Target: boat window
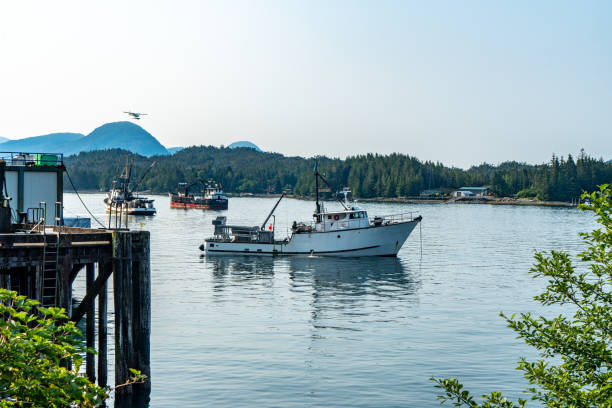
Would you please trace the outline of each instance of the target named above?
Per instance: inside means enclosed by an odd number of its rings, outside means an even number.
[[[331,219],[333,217],[330,215],[328,215],[328,219]]]

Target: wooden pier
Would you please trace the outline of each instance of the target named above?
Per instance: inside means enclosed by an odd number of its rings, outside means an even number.
[[[91,229],[39,225],[37,229],[29,225],[13,225],[10,233],[0,233],[0,287],[14,291],[40,301],[43,306],[57,306],[65,309],[69,318],[77,323],[85,316],[87,322],[85,335],[87,346],[95,348],[95,317],[98,321],[97,370],[95,355],[86,354],[86,375],[101,386],[107,386],[107,345],[108,323],[107,315],[108,293],[108,279],[113,276],[113,294],[115,314],[115,385],[126,383],[130,376],[129,368],[140,370],[149,380],[117,389],[117,395],[148,395],[151,387],[150,376],[151,280],[149,251],[151,234],[147,231]],[[84,269],[86,276],[86,293],[78,306],[72,308],[72,285],[76,278]]]

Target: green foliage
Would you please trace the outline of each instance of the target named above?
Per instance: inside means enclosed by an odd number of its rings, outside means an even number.
[[[538,193],[535,189],[531,188],[526,188],[528,189],[523,189],[518,192],[517,191],[516,197],[519,198],[536,198],[538,194]]]
[[[514,162],[508,162],[495,166],[484,164],[466,170],[446,167],[439,163],[423,162],[408,155],[395,153],[388,155],[369,154],[349,157],[344,160],[323,157],[319,159],[319,168],[333,187],[340,189],[345,186],[351,188],[355,196],[361,198],[418,196],[423,190],[435,188],[452,189],[464,186],[489,186],[497,196],[513,195],[520,191],[536,191],[533,195],[545,200],[571,201],[579,196],[582,190],[592,191],[596,185],[612,181],[612,165],[591,158],[582,152],[576,162],[570,154],[567,160],[554,156],[549,164],[535,166]],[[158,164],[147,174],[139,188],[161,193],[175,190],[179,182],[192,182],[198,179],[212,179],[222,184],[224,191],[231,193],[266,193],[271,185],[279,192],[281,187],[290,188],[298,195],[314,195],[313,160],[297,157],[288,157],[275,153],[258,152],[247,148],[228,149],[209,146],[194,146],[180,151],[171,156],[160,156],[148,158],[117,149],[82,153],[66,158],[66,165],[78,189],[109,189],[113,180],[117,178],[125,162],[126,154],[134,158],[134,180],[138,180],[154,160]],[[65,180],[66,189],[70,189],[69,181]]]
[[[579,234],[589,247],[579,255],[582,268],[575,268],[568,253],[561,251],[552,251],[549,255],[540,252],[535,255],[536,263],[530,272],[534,278],[544,278],[548,280],[546,291],[534,298],[544,306],[561,305],[574,312],[550,318],[523,313],[519,317],[502,315],[513,330],[529,345],[537,349],[542,358],[534,363],[521,358],[518,367],[533,387],[526,390],[536,400],[547,407],[612,407],[612,194],[608,185],[602,185],[599,190],[589,195],[583,193],[583,198],[591,202],[581,209],[594,212],[600,227],[592,232]],[[432,379],[445,393],[439,397],[443,402],[450,401],[457,406],[478,407],[525,407],[525,401],[519,400],[518,404],[514,404],[505,399],[498,393],[491,393],[478,404],[456,379]]]
[[[81,333],[72,322],[68,321],[63,309],[36,307],[39,303],[0,288],[0,362],[0,407],[66,407],[70,406],[89,407],[98,406],[107,396],[107,390],[96,386],[85,377],[78,374],[82,361],[82,356],[87,350],[80,340]],[[72,368],[68,369],[65,362],[72,360]]]

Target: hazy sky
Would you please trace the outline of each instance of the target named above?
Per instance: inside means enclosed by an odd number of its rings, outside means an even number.
[[[399,152],[460,167],[511,160],[539,163],[549,160],[551,154],[577,153],[581,147],[597,157],[612,158],[612,1],[310,1],[45,1],[0,1],[0,137],[19,138],[63,131],[88,133],[105,122],[127,120],[124,109],[150,113],[138,123],[167,146],[218,145],[249,139],[264,150],[304,156],[319,154],[342,157],[365,152]]]

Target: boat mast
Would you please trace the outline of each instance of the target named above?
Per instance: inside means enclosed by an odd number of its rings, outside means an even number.
[[[285,195],[285,192],[283,192],[278,200],[265,220],[262,224],[261,228],[259,229],[265,230],[265,226],[270,218],[273,214],[279,204]]]
[[[316,159],[315,160],[314,173],[315,177],[315,181],[316,199],[316,215],[320,214],[319,192],[319,182],[318,184],[319,178],[318,167]]]

